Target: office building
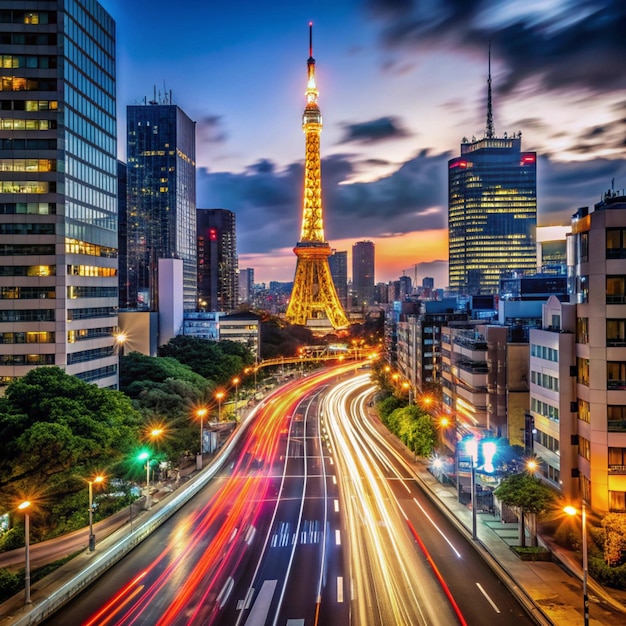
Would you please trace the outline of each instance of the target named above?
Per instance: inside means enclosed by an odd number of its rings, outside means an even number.
[[[236,248],[236,222],[234,212],[222,209],[197,209],[197,253],[198,309],[202,311],[217,311],[230,312],[236,309],[239,297],[238,277],[238,262]]]
[[[375,278],[374,274],[375,264],[375,247],[373,242],[369,241],[361,241],[354,244],[352,248],[352,281],[353,299],[358,307],[373,305],[374,299],[374,294]]]
[[[448,176],[449,290],[459,295],[497,294],[501,274],[514,271],[534,274],[537,264],[535,234],[537,215],[536,186],[536,152],[522,152],[521,132],[497,137],[494,130],[491,102],[491,76],[489,72],[487,128],[484,139],[461,140],[461,155],[448,161]]]
[[[37,366],[56,365],[86,381],[102,387],[117,387],[117,355],[114,348],[118,301],[117,180],[115,22],[96,0],[74,2],[0,1],[1,41],[3,58],[0,139],[0,382],[5,385]]]
[[[119,218],[126,223],[126,249],[121,252],[127,261],[120,269],[120,305],[124,308],[158,311],[158,259],[181,259],[183,263],[183,310],[196,310],[197,290],[196,227],[195,123],[168,97],[160,102],[155,99],[148,104],[127,106],[127,200],[126,215]]]
[[[571,230],[571,225],[565,226],[538,226],[536,230],[537,252],[537,272],[548,274],[565,274],[567,269],[566,239]]]
[[[338,251],[333,249],[331,254],[328,259],[331,274],[336,291],[340,302],[345,310],[348,306],[348,255],[347,251]]]
[[[242,303],[252,304],[254,293],[254,269],[252,268],[239,269],[239,277],[238,281],[239,287],[239,302]]]

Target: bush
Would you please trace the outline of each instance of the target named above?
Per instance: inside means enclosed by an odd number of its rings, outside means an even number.
[[[588,563],[589,571],[590,576],[600,583],[618,589],[626,589],[626,565],[622,565],[617,567],[611,567],[606,564],[602,555],[590,555]]]
[[[0,551],[8,551],[24,547],[24,527],[20,524],[3,533],[0,539]]]
[[[17,593],[23,586],[23,578],[17,573],[13,573],[6,569],[0,568],[0,604]]]

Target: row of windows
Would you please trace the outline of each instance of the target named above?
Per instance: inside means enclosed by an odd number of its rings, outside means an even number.
[[[32,55],[27,56],[23,55],[15,55],[5,54],[0,56],[0,67],[7,69],[16,68],[40,69],[57,68],[57,56],[39,55],[36,56]]]
[[[29,24],[57,24],[57,17],[56,12],[21,10],[0,10],[0,23]]]
[[[57,46],[57,33],[30,33],[22,32],[0,32],[0,45],[29,45],[27,46],[37,45],[44,46],[42,45]]]
[[[19,322],[42,321],[55,321],[55,313],[54,309],[36,309],[32,310],[0,310],[0,322]]]
[[[52,181],[51,182],[43,181],[4,181],[0,181],[0,193],[39,194],[54,193],[56,190],[56,183]]]
[[[115,46],[111,33],[114,28],[114,24],[108,14],[97,3],[92,3],[94,14],[88,14],[80,2],[73,2],[72,12],[67,15],[66,28],[67,35],[77,43],[78,47],[91,57],[96,59],[99,64],[104,65],[95,53],[101,47],[111,58],[115,52]]]
[[[531,371],[531,381],[532,383],[549,390],[555,391],[559,391],[559,379],[548,374],[542,373],[535,371]]]
[[[57,149],[57,139],[53,138],[49,139],[35,139],[13,138],[4,138],[0,140],[0,149],[5,150],[48,150],[52,151]]]
[[[0,343],[5,344],[50,343],[55,343],[55,332],[6,332],[4,333],[0,333]]]
[[[38,366],[53,365],[55,364],[55,354],[31,354],[27,355],[13,354],[8,354],[6,355],[0,355],[0,365],[9,366],[18,365],[34,365]]]
[[[559,350],[540,345],[531,344],[530,349],[531,356],[536,357],[555,362],[558,362],[559,358]]]
[[[112,317],[117,314],[117,307],[96,307],[94,308],[86,308],[68,309],[67,314],[67,321]]]
[[[74,201],[76,207],[83,205],[99,207],[110,207],[114,210],[116,199],[114,193],[105,193],[98,189],[86,185],[69,177],[66,181],[66,197]],[[116,186],[113,180],[113,186]]]
[[[35,277],[56,276],[56,265],[38,265],[16,266],[10,266],[2,265],[0,268],[0,276],[31,276]]]
[[[56,79],[38,78],[31,78],[12,76],[0,76],[0,91],[57,91],[57,83]]]
[[[0,130],[9,131],[45,131],[58,128],[56,120],[40,119],[24,119],[4,118],[0,118]]]
[[[607,361],[607,389],[612,390],[617,390],[626,389],[626,362],[619,362]]]
[[[607,408],[607,428],[609,432],[626,432],[626,406],[620,405],[609,405]]]
[[[606,228],[606,259],[619,259],[626,258],[626,228]]]
[[[577,357],[577,383],[589,386],[589,359]]]
[[[85,362],[108,357],[114,355],[114,346],[106,346],[104,347],[71,353],[67,355],[67,363],[68,365]]]
[[[578,417],[582,422],[590,423],[590,416],[591,418],[590,410],[590,406],[588,401],[580,399],[578,399]]]
[[[587,439],[579,435],[578,440],[578,455],[586,459],[586,460],[590,460],[591,453],[590,450],[590,441]]]
[[[0,110],[29,111],[37,112],[42,111],[56,111],[58,108],[58,101],[54,100],[2,100],[0,103]]]
[[[612,512],[626,512],[626,492],[609,491],[609,510]]]
[[[622,319],[606,319],[606,346],[626,346],[626,320]]]
[[[539,400],[535,398],[531,398],[531,410],[536,413],[543,416],[553,420],[558,421],[559,419],[559,409],[549,404]]]
[[[626,302],[626,276],[620,275],[616,276],[606,276],[606,304],[621,304]]]
[[[4,159],[0,158],[0,171],[7,172],[49,172],[57,170],[57,161],[54,159]]]
[[[112,195],[116,193],[117,189],[117,182],[114,175],[95,168],[93,165],[78,160],[73,158],[68,158],[66,162],[66,172],[68,176],[72,176],[84,183],[98,188],[103,191],[107,192]]]
[[[112,115],[115,110],[115,101],[112,93],[106,91],[100,86],[83,74],[72,64],[67,64],[67,83],[68,87],[72,85],[77,87],[78,94],[84,94],[78,98],[86,98],[90,101],[89,110],[80,110],[80,106],[75,108],[82,114],[85,115],[94,108],[94,104],[102,109]],[[80,100],[72,102],[65,100],[70,107],[78,103]],[[86,102],[82,109],[86,108]],[[72,128],[76,128],[73,126],[68,124]],[[67,93],[69,96],[69,88]]]
[[[535,435],[535,441],[541,445],[545,448],[553,452],[558,453],[559,451],[559,440],[538,429]]]
[[[117,249],[74,239],[66,239],[65,244],[65,250],[66,254],[79,254],[109,258],[117,258]]]
[[[52,299],[56,298],[56,294],[55,287],[26,287],[4,286],[0,288],[0,299]]]
[[[85,141],[80,137],[69,131],[66,134],[66,140],[67,158],[68,164],[71,160],[70,155],[99,169],[115,177],[117,176],[117,162],[115,152],[108,151],[108,146],[102,147],[97,147]]]
[[[609,468],[612,466],[619,466],[623,467],[626,466],[626,448],[614,447],[608,447],[608,464]]]
[[[53,235],[55,232],[55,224],[49,223],[2,223],[0,226],[0,235]]]
[[[0,203],[0,214],[37,214],[41,215],[56,214],[56,205],[53,203],[31,203],[19,202],[17,203]]]
[[[111,376],[116,375],[117,371],[117,366],[113,365],[103,367],[88,371],[76,373],[75,376],[85,382],[93,382]]]
[[[116,268],[81,265],[67,265],[67,275],[95,277],[114,277],[118,275],[118,271]]]
[[[55,244],[44,244],[40,245],[34,244],[27,244],[23,245],[13,244],[0,244],[0,256],[10,256],[51,255],[55,255]]]
[[[98,66],[84,51],[75,49],[75,45],[73,41],[68,40],[67,55],[71,63],[83,77],[81,82],[85,82],[87,76],[90,82],[94,83],[107,94],[111,94],[115,93],[115,82],[112,74],[103,71],[102,66]],[[72,83],[76,85],[81,83]],[[113,112],[113,109],[108,110]]]
[[[83,298],[118,298],[118,287],[112,287],[82,286],[67,286],[67,292],[68,298],[72,299]]]
[[[67,334],[67,339],[68,343],[75,343],[81,341],[106,337],[111,337],[115,334],[116,327],[111,326],[109,327],[94,328],[88,329],[70,330]]]

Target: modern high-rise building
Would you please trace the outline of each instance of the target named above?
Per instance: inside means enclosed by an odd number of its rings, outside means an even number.
[[[238,262],[236,248],[236,222],[234,213],[224,209],[197,209],[197,244],[198,306],[200,310],[231,312],[236,309],[238,302]]]
[[[239,277],[238,281],[239,287],[239,302],[244,303],[252,303],[254,292],[254,269],[252,268],[239,269]]]
[[[181,259],[183,263],[183,306],[186,311],[197,309],[196,207],[195,124],[177,105],[171,103],[171,96],[160,103],[155,100],[147,104],[127,106],[127,214],[119,219],[126,221],[126,250],[121,251],[127,262],[120,270],[120,305],[124,308],[158,311],[158,259]]]
[[[0,365],[0,384],[6,384],[40,365],[57,365],[69,373],[101,387],[117,387],[117,355],[114,348],[118,301],[115,22],[96,0],[54,1],[0,1],[2,68],[0,143]]]
[[[348,305],[348,255],[347,251],[341,251],[333,250],[328,259],[331,274],[336,291],[341,304],[345,309]]]
[[[521,132],[496,138],[493,122],[491,99],[491,75],[489,69],[487,126],[484,139],[470,141],[463,137],[461,145],[461,155],[448,161],[449,290],[454,293],[464,295],[497,294],[501,274],[514,271],[533,273],[537,270],[535,234],[537,218],[536,183],[536,153],[521,151]]]
[[[375,278],[374,274],[375,264],[375,247],[373,242],[369,241],[361,241],[354,244],[352,248],[352,282],[353,298],[355,298],[357,307],[372,305],[374,301],[374,292]]]

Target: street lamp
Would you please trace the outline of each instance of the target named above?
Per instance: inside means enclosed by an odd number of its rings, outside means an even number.
[[[96,541],[94,532],[93,531],[93,483],[99,484],[103,482],[105,478],[101,475],[97,475],[91,481],[87,481],[89,488],[89,551],[92,552],[95,550],[95,545]]]
[[[406,381],[402,383],[402,388],[408,391],[408,401],[409,405],[412,405],[412,388],[409,382]]]
[[[471,490],[472,512],[472,539],[477,540],[477,518],[476,495],[476,469],[478,450],[478,442],[474,437],[465,441],[465,448],[466,452],[471,458],[471,484],[470,488]]]
[[[583,610],[584,626],[589,626],[589,604],[587,587],[588,569],[587,531],[586,524],[586,507],[584,499],[581,499],[581,524],[582,528],[583,576],[582,580],[583,588]],[[575,516],[578,512],[574,506],[567,506],[563,509],[568,515]]]
[[[206,407],[202,407],[196,410],[196,414],[200,420],[200,445],[199,452],[196,459],[196,466],[197,470],[202,469],[203,463],[204,444],[203,429],[203,419],[208,411]]]
[[[238,386],[240,382],[240,377],[236,377],[232,379],[232,382],[235,386],[235,420],[237,423],[238,419],[238,411],[239,407],[238,402]]]
[[[221,404],[222,400],[224,397],[224,392],[220,391],[215,394],[215,396],[218,401],[218,422],[221,422]]]
[[[124,356],[124,345],[127,340],[128,337],[127,337],[126,333],[120,331],[115,335],[115,339],[116,343],[118,346],[119,355],[120,357]]]
[[[150,494],[149,481],[150,483],[150,454],[148,451],[141,452],[138,457],[138,460],[146,460],[146,496],[144,505],[144,509],[148,511],[151,507]]]
[[[30,587],[30,543],[29,516],[28,509],[31,505],[30,501],[27,500],[22,502],[18,505],[18,509],[24,511],[25,519],[25,601],[24,599],[25,604],[31,604]]]

